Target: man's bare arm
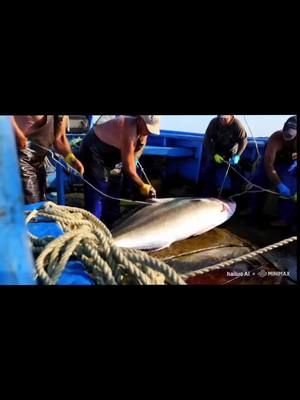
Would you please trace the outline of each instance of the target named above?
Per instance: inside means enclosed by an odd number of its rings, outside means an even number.
[[[11,120],[13,129],[15,134],[17,144],[20,150],[22,150],[26,148],[28,140],[23,132],[20,128],[16,121],[14,116],[12,116]]]
[[[281,184],[281,180],[275,169],[274,165],[276,157],[277,152],[279,149],[277,143],[273,141],[271,138],[267,145],[266,151],[265,152],[264,161],[265,171],[267,176],[271,182],[275,185]]]
[[[55,116],[55,141],[54,145],[58,153],[62,155],[65,159],[65,161],[78,171],[82,176],[84,172],[84,168],[81,162],[77,159],[73,153],[69,142],[66,133],[67,132],[68,118],[67,116]]]
[[[144,183],[140,177],[138,175],[136,170],[135,157],[135,143],[129,139],[124,138],[122,142],[121,148],[121,152],[122,160],[124,171],[139,187],[143,187]]]
[[[65,157],[69,154],[72,153],[72,150],[69,142],[66,135],[68,122],[68,117],[66,116],[56,116],[55,119],[55,141],[54,145],[58,153]]]

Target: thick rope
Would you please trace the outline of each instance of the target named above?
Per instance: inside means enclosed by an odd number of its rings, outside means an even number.
[[[205,268],[185,274],[179,275],[174,269],[164,262],[141,251],[116,247],[111,234],[105,225],[94,216],[85,210],[71,207],[61,206],[48,202],[38,210],[33,211],[26,217],[26,224],[41,217],[47,220],[59,221],[66,234],[56,238],[49,236],[40,239],[29,233],[31,239],[33,254],[37,256],[36,263],[37,275],[45,285],[55,285],[58,281],[67,264],[72,257],[80,260],[83,264],[87,273],[97,285],[115,285],[130,284],[151,285],[164,284],[183,285],[187,279],[232,266],[237,263],[246,261],[288,244],[297,240],[296,236],[292,237],[239,257]]]
[[[216,270],[220,270],[228,267],[240,262],[246,261],[256,257],[256,256],[261,255],[278,248],[288,244],[297,240],[297,236],[293,236],[293,237],[286,239],[258,250],[236,258],[220,263],[214,265],[210,267],[205,268],[181,275],[184,280],[194,277],[198,275],[202,275]]]
[[[142,251],[120,248],[116,246],[110,232],[106,226],[94,216],[85,210],[73,207],[59,206],[51,202],[47,202],[39,209],[29,213],[26,218],[26,223],[41,219],[57,221],[66,233],[57,238],[49,236],[41,239],[29,234],[36,259],[36,274],[45,285],[56,285],[68,262],[73,258],[81,260],[87,273],[96,284],[103,285],[135,284],[146,285],[169,284],[180,285],[186,284],[179,274],[172,268],[163,262],[150,256]]]

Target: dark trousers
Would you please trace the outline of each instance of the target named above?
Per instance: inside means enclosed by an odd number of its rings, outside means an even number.
[[[230,168],[224,183],[224,179],[229,166],[225,163],[219,164],[212,159],[206,159],[203,166],[202,181],[201,188],[202,186],[202,196],[218,196],[220,190],[223,184],[222,196],[225,197],[241,192],[243,189],[243,185],[244,181],[240,178],[238,174]],[[243,175],[243,172],[239,165],[233,167]]]
[[[291,174],[288,170],[290,165],[280,165],[276,166],[277,172],[281,179],[284,184],[290,189],[292,196],[297,192],[297,173],[295,169]],[[279,199],[279,217],[285,220],[290,223],[295,222],[296,212],[296,203],[291,200]]]
[[[19,158],[20,170],[23,187],[24,194],[25,204],[30,204],[46,200],[45,194],[46,192],[46,179],[45,158],[46,156],[44,152],[38,151],[28,148],[24,150],[19,150]]]
[[[289,173],[290,164],[280,164],[278,163],[275,167],[276,170],[283,183],[290,189],[292,196],[297,192],[297,174],[296,169]],[[296,204],[293,200],[281,199],[279,197],[279,213],[278,217],[291,223],[295,220],[296,214]],[[261,214],[264,207],[265,192],[261,192],[263,193],[251,194],[248,195],[249,199],[249,207],[253,215],[257,214]],[[252,182],[264,188],[273,190],[273,191],[277,192],[277,189],[271,185],[264,172],[260,170],[258,174],[252,179]]]
[[[101,191],[104,195],[99,193],[92,187],[85,183],[84,185],[85,205],[86,209],[94,215],[99,219],[101,219],[104,224],[109,227],[120,217],[120,202],[116,200],[113,200],[105,196],[106,195],[113,197],[119,198],[121,194],[121,177],[111,177],[108,179],[96,179],[92,176],[85,175],[85,179],[93,185],[97,190]]]

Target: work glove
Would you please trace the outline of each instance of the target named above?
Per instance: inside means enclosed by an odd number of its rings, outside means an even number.
[[[282,183],[279,183],[276,187],[280,194],[285,197],[291,197],[291,192],[289,188],[281,182]]]
[[[154,188],[150,185],[148,184],[144,184],[144,185],[140,187],[140,191],[141,195],[147,198],[155,198],[156,196],[156,192]]]
[[[219,164],[220,164],[224,161],[223,157],[218,154],[215,154],[214,157],[214,161]]]
[[[84,174],[84,168],[82,164],[76,157],[73,153],[69,153],[64,159],[65,162],[75,169],[82,175]]]
[[[229,161],[231,165],[237,165],[239,163],[240,159],[240,155],[235,155],[231,157]]]

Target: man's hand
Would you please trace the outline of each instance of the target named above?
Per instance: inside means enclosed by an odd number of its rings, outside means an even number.
[[[76,158],[73,162],[72,166],[81,174],[79,175],[83,175],[84,173],[84,167],[82,163]]]
[[[20,128],[16,121],[15,116],[12,116],[11,123],[12,123],[12,127],[14,131],[15,136],[17,145],[20,150],[24,150],[27,146],[27,142],[28,142],[27,138],[24,133]]]
[[[26,137],[27,136],[16,135],[16,141],[19,149],[22,150],[26,149],[28,141]]]
[[[214,157],[215,162],[219,164],[221,164],[224,160],[222,156],[218,154],[215,154]]]
[[[276,185],[277,189],[282,196],[287,197],[291,197],[291,192],[289,188],[281,182],[281,184],[280,182],[277,186]]]
[[[156,192],[154,188],[151,185],[145,184],[144,185],[140,187],[140,191],[141,195],[147,198],[155,198],[156,196]]]
[[[65,158],[64,161],[75,169],[82,175],[84,174],[84,167],[82,163],[77,159],[73,153],[69,153]]]

